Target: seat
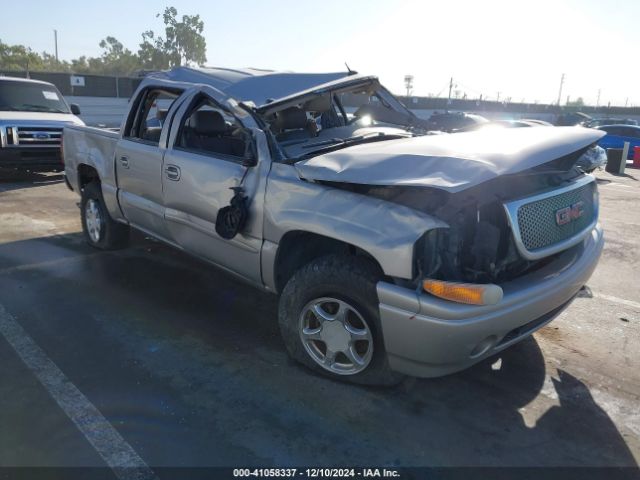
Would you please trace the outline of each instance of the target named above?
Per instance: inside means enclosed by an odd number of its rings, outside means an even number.
[[[276,134],[276,140],[281,143],[289,143],[302,142],[316,135],[311,131],[310,124],[305,111],[298,107],[290,107],[276,113],[275,120],[272,127]]]
[[[232,129],[228,126],[220,112],[213,110],[198,110],[192,114],[188,121],[183,133],[182,145],[187,148],[226,155],[230,155],[244,157],[245,143],[242,139],[233,137]]]
[[[331,96],[329,94],[325,94],[312,99],[305,104],[305,111],[314,112],[316,117],[320,117],[320,125],[323,130],[336,127],[343,126],[343,123],[333,109]]]

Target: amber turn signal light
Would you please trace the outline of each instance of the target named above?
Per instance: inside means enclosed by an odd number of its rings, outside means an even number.
[[[474,284],[450,282],[428,279],[423,280],[423,289],[427,292],[440,298],[460,303],[476,305],[491,305],[496,304],[503,298],[503,291],[499,286],[492,284]]]

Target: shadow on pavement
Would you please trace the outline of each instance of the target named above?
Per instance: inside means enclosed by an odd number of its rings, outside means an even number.
[[[460,373],[438,379],[408,380],[404,390],[399,395],[407,394],[415,399],[414,408],[422,414],[427,413],[434,396],[447,403],[450,416],[471,431],[483,430],[485,446],[490,446],[486,454],[495,458],[495,465],[536,466],[637,466],[634,457],[616,426],[603,408],[596,403],[587,386],[577,378],[560,368],[546,372],[543,354],[534,337],[529,337],[511,348]],[[446,444],[456,463],[469,457],[469,448],[483,448],[452,440]],[[525,417],[533,418],[533,424],[525,424]],[[445,423],[443,431],[450,427]]]
[[[64,175],[60,172],[34,172],[18,170],[4,169],[0,168],[0,192],[34,187],[52,184],[60,183],[64,181]]]
[[[20,322],[71,378],[83,378],[82,389],[109,419],[111,412],[131,412],[122,433],[144,447],[148,462],[168,462],[178,450],[188,464],[212,464],[223,459],[254,464],[327,465],[466,466],[637,466],[632,454],[608,413],[595,401],[587,385],[561,368],[547,373],[542,351],[534,338],[528,338],[504,352],[456,375],[434,379],[409,379],[393,389],[359,387],[325,379],[288,360],[277,329],[277,298],[239,283],[210,267],[163,245],[139,239],[126,251],[99,253],[80,244],[78,234],[0,244],[0,301],[9,311],[20,312]],[[15,268],[17,258],[29,263],[34,246],[40,250],[37,263],[28,269],[2,270],[2,258]],[[154,399],[160,396],[172,415],[156,410]],[[70,262],[47,263],[68,255]]]

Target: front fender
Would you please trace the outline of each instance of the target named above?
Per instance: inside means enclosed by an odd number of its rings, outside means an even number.
[[[355,193],[301,180],[292,166],[281,164],[273,164],[267,187],[265,215],[265,240],[277,244],[286,232],[300,230],[321,235],[354,245],[370,254],[379,264],[386,275],[411,280],[413,273],[413,256],[414,244],[426,231],[436,228],[447,228],[447,224],[426,214],[401,205]]]

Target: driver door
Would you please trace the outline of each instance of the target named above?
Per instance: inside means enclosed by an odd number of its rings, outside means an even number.
[[[227,104],[223,103],[220,92],[209,87],[203,87],[193,93],[190,99],[185,101],[173,123],[169,147],[164,157],[163,172],[163,192],[166,224],[173,241],[189,252],[236,273],[255,283],[261,283],[260,258],[262,239],[262,219],[261,202],[255,200],[263,197],[265,182],[264,163],[253,154],[253,131],[245,126]],[[218,211],[229,204],[234,193],[231,188],[241,185],[250,202],[248,221],[244,229],[234,238],[227,240],[217,234],[215,228]],[[245,165],[255,160],[258,164],[254,166]],[[246,113],[245,121],[254,121]]]

